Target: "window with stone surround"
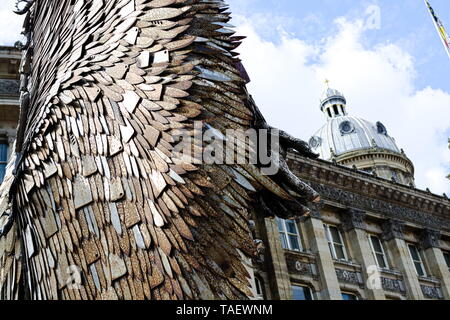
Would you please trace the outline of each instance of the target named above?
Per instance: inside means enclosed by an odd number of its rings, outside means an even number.
[[[7,161],[8,149],[8,145],[6,140],[0,140],[0,183],[3,181],[6,169]]]
[[[450,273],[450,252],[446,251],[443,251],[444,257],[449,271]]]
[[[260,275],[255,275],[255,283],[256,299],[261,300],[265,299],[265,292],[264,285],[264,281]]]
[[[296,284],[291,286],[292,292],[292,299],[295,300],[314,300],[313,292],[311,288],[307,286],[303,285],[296,285]]]
[[[387,300],[403,300],[399,297],[386,295],[385,298]]]
[[[277,221],[280,238],[281,243],[283,248],[287,250],[296,251],[302,251],[300,235],[297,224],[294,220],[284,220],[277,217]]]
[[[379,268],[387,269],[389,268],[386,256],[383,245],[378,236],[370,235],[370,243],[373,255]]]
[[[410,256],[413,262],[418,276],[422,277],[426,276],[426,274],[423,262],[419,251],[416,245],[412,244],[408,244],[408,245]]]
[[[345,300],[359,300],[358,296],[356,294],[347,292],[342,292],[341,295],[342,295],[342,299]]]
[[[336,226],[335,226],[324,224],[324,226],[328,243],[332,257],[337,260],[343,260],[347,261],[348,259],[347,253],[346,250],[344,243],[342,234]]]

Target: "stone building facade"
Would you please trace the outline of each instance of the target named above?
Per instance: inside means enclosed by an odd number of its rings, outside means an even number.
[[[289,167],[302,179],[307,182],[321,194],[322,204],[312,207],[309,216],[290,221],[275,219],[258,220],[258,236],[265,243],[265,253],[259,264],[256,274],[256,288],[259,298],[271,299],[318,300],[396,299],[401,300],[450,299],[450,202],[446,195],[440,196],[414,188],[414,168],[412,163],[387,133],[387,129],[379,122],[375,124],[360,118],[347,116],[345,97],[337,90],[328,89],[322,98],[321,109],[326,114],[327,122],[310,140],[310,147],[320,154],[320,159],[308,159],[293,153],[289,154]]]
[[[257,276],[260,297],[267,299],[298,299],[310,297],[314,299],[380,299],[450,299],[450,201],[446,198],[379,178],[367,173],[325,161],[307,159],[292,153],[289,157],[289,164],[301,178],[309,182],[322,196],[323,202],[314,208],[309,216],[290,221],[266,219],[259,222],[259,237],[264,241],[266,248]]]
[[[7,161],[11,153],[16,134],[17,123],[19,116],[19,76],[18,71],[21,57],[21,53],[17,49],[10,47],[0,47],[0,181],[2,181]]]

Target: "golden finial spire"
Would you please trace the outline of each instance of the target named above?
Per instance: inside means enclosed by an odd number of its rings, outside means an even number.
[[[328,89],[330,86],[329,87],[330,81],[331,80],[325,79],[325,83],[327,86]]]

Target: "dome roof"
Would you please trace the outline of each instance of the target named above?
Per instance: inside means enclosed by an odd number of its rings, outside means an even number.
[[[414,165],[397,146],[395,140],[388,133],[387,129],[381,122],[373,123],[358,117],[348,115],[347,110],[346,99],[340,91],[328,87],[322,96],[320,107],[327,119],[326,124],[316,132],[309,142],[312,151],[319,154],[322,159],[336,161],[338,164],[374,174],[378,177],[408,185],[414,185]]]
[[[328,112],[325,110],[329,109],[335,105],[345,106],[346,104],[346,99],[343,94],[339,91],[328,87],[324,92],[321,97],[320,102],[320,107],[321,111],[326,112]],[[342,110],[343,114],[338,114],[340,115],[344,115],[346,114],[344,110]],[[331,118],[331,113],[330,116]]]
[[[357,117],[345,115],[331,118],[329,118],[326,124],[320,129],[316,133],[310,140],[309,144],[314,152],[319,153],[321,158],[327,160],[331,160],[334,156],[338,156],[352,151],[376,148],[392,151],[397,153],[401,153],[395,142],[394,138],[390,137],[384,125],[380,122],[374,124],[366,120]]]

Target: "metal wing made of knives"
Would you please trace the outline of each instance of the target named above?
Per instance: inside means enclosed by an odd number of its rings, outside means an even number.
[[[25,15],[23,54],[21,69],[21,113],[15,153],[8,166],[6,178],[0,189],[0,298],[6,299],[251,299],[250,283],[251,261],[258,253],[252,229],[252,220],[278,215],[287,218],[305,214],[308,201],[318,201],[318,195],[289,171],[282,155],[289,148],[294,148],[308,156],[312,156],[303,142],[281,132],[281,154],[278,158],[280,170],[275,176],[263,175],[258,164],[211,164],[193,163],[174,155],[175,135],[180,130],[195,135],[194,122],[198,121],[222,134],[228,129],[270,128],[246,90],[239,59],[234,51],[242,39],[229,29],[230,14],[224,1],[178,0],[28,0],[18,2],[17,13]]]

